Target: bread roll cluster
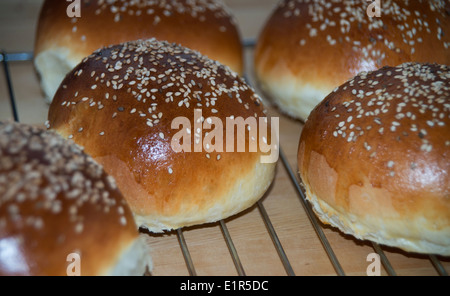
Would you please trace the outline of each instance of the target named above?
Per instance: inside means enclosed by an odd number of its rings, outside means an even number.
[[[217,221],[239,213],[255,204],[268,190],[274,178],[276,162],[261,161],[268,153],[264,145],[277,149],[278,135],[271,133],[272,123],[257,92],[242,79],[243,69],[242,46],[237,25],[227,7],[217,0],[107,1],[80,1],[81,17],[68,17],[68,2],[45,0],[36,33],[35,62],[43,90],[50,105],[46,130],[16,123],[0,123],[0,247],[14,251],[11,257],[0,256],[0,275],[63,275],[70,271],[64,258],[76,254],[83,259],[81,275],[120,274],[141,274],[151,266],[150,252],[138,231],[139,226],[157,233]],[[286,115],[305,122],[298,149],[298,170],[307,196],[320,220],[360,239],[366,239],[412,252],[450,255],[450,154],[450,50],[448,4],[444,1],[382,1],[376,16],[369,15],[366,1],[282,0],[262,28],[255,48],[254,67],[258,85]],[[212,129],[231,120],[245,128],[239,133]],[[231,148],[244,144],[246,151],[226,150],[225,139],[232,142]]]
[[[156,232],[215,221],[229,217],[253,205],[266,191],[274,176],[274,162],[266,165],[259,161],[263,153],[216,151],[203,150],[198,153],[186,153],[174,150],[171,144],[174,133],[171,122],[182,115],[194,125],[195,110],[202,112],[201,124],[213,118],[225,121],[226,117],[266,118],[264,107],[256,94],[238,75],[243,73],[242,49],[239,31],[232,15],[222,2],[214,0],[128,1],[81,1],[78,8],[63,1],[47,0],[42,6],[36,34],[35,63],[44,93],[51,103],[46,131],[19,124],[0,125],[1,170],[6,172],[0,179],[0,211],[5,212],[0,221],[1,248],[7,243],[18,256],[0,258],[0,274],[64,275],[71,272],[65,259],[79,257],[82,261],[81,275],[124,274],[141,274],[152,267],[149,250],[138,234],[138,227],[144,227]],[[76,8],[81,15],[70,16],[69,7]],[[271,142],[271,133],[263,139]]]

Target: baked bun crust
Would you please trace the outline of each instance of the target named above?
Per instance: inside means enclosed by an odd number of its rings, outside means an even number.
[[[212,129],[204,129],[200,134],[196,127],[201,118],[194,122],[196,109],[200,110],[204,123],[213,117],[219,118],[224,125],[227,117],[258,118],[266,116],[259,98],[245,82],[229,69],[195,51],[177,45],[151,39],[143,41],[134,41],[101,49],[87,58],[66,77],[56,94],[49,111],[49,123],[51,128],[66,137],[71,138],[102,164],[107,172],[116,178],[118,186],[128,201],[138,224],[155,232],[220,220],[237,213],[253,205],[267,190],[274,176],[275,163],[260,163],[262,152],[249,152],[207,152],[205,147],[199,152],[185,150],[177,153],[172,146],[172,138],[180,132],[180,126],[171,127],[175,118],[187,118],[189,125],[186,129],[186,135],[197,141],[205,138],[206,133]],[[247,148],[250,138],[245,137]],[[266,141],[271,142],[270,132]]]
[[[255,52],[254,64],[256,77],[262,89],[284,113],[304,121],[312,109],[336,87],[363,71],[373,71],[385,66],[396,66],[406,62],[450,64],[450,5],[448,1],[441,0],[393,1],[381,1],[381,17],[370,18],[367,14],[367,7],[375,1],[328,1],[282,0],[266,23],[259,36]]]
[[[47,99],[51,101],[59,85],[67,73],[75,67],[82,59],[101,47],[133,40],[152,38],[174,42],[201,52],[211,58],[219,61],[240,74],[243,70],[243,59],[240,35],[236,22],[229,10],[221,1],[213,0],[201,0],[191,1],[187,0],[155,1],[148,0],[136,1],[126,1],[82,0],[80,8],[81,17],[69,18],[66,11],[70,3],[59,0],[46,0],[41,10],[36,36],[35,51],[35,62],[36,68],[41,78],[41,84]]]
[[[80,275],[143,275],[150,260],[150,256],[144,242],[139,238],[137,228],[129,208],[114,182],[93,159],[85,154],[80,147],[54,133],[38,128],[16,123],[0,122],[0,255],[0,275],[67,275],[67,270],[74,271],[68,266],[73,261],[67,259],[71,253],[78,253],[80,257]]]
[[[360,239],[366,239],[413,252],[450,255],[450,84],[450,68],[444,65],[407,63],[396,67],[385,67],[377,71],[362,73],[338,88],[323,100],[311,113],[302,131],[298,154],[298,167],[307,196],[320,220]]]

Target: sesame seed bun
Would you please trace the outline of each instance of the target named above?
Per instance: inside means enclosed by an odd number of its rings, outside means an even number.
[[[144,275],[147,263],[151,269],[151,259],[145,243],[140,237],[130,209],[118,189],[113,178],[107,175],[93,159],[85,154],[80,147],[52,132],[22,124],[0,121],[0,275],[67,275],[67,271],[76,272],[68,265],[73,261],[66,259],[73,253],[78,253],[80,261],[79,275]]]
[[[41,79],[41,85],[48,102],[52,99],[59,85],[67,73],[71,71],[82,59],[101,47],[133,40],[153,38],[179,43],[185,46],[199,51],[213,59],[217,60],[241,74],[243,70],[243,59],[240,35],[237,24],[229,9],[221,1],[213,0],[197,0],[129,1],[81,0],[80,17],[68,17],[66,10],[71,3],[59,0],[46,0],[42,7],[38,23],[35,46],[35,65]]]
[[[381,1],[381,16],[370,18],[367,14],[367,10],[373,1],[328,1],[282,0],[267,21],[258,38],[254,59],[255,73],[262,89],[284,113],[304,121],[315,106],[336,87],[363,71],[373,71],[385,66],[396,66],[406,62],[450,64],[450,5],[448,1],[441,0],[393,1]]]
[[[195,120],[195,109],[201,110],[203,124],[215,117],[225,124],[227,117],[265,118],[265,111],[258,96],[235,72],[193,50],[174,44],[151,39],[123,43],[98,50],[77,66],[65,79],[56,94],[49,111],[49,126],[65,137],[71,138],[102,164],[107,172],[116,178],[118,186],[130,205],[138,225],[155,232],[215,221],[231,216],[253,205],[267,190],[274,176],[275,163],[261,163],[262,151],[229,152],[222,146],[224,152],[208,151],[204,148],[200,152],[176,151],[172,145],[172,139],[180,130],[171,126],[174,119],[182,117],[188,119],[189,127],[183,127],[193,143],[205,139],[206,129],[201,132],[194,127],[201,121]],[[235,132],[233,140],[237,143],[239,134]],[[245,137],[245,144],[249,148],[249,138]],[[270,132],[265,142],[271,142]],[[223,140],[218,136],[215,141]]]
[[[407,63],[396,67],[385,67],[377,71],[361,73],[338,88],[321,102],[311,113],[302,132],[298,152],[298,167],[307,196],[320,220],[360,239],[366,239],[413,252],[450,255],[450,69],[447,65]]]

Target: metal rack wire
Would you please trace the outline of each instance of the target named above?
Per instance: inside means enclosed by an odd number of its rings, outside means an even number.
[[[286,171],[304,209],[332,265],[339,276],[344,276],[345,273],[327,238],[310,205],[306,198],[303,190],[300,185],[300,181],[290,165],[280,143],[280,159]],[[9,63],[25,61],[32,61],[34,55],[30,52],[10,53],[0,52],[0,61],[3,65],[8,91],[12,114],[15,121],[19,121],[19,116],[16,104],[16,100],[9,68]],[[280,259],[288,276],[295,276],[292,266],[262,202],[258,201],[257,207],[263,220],[269,235],[274,245]],[[225,221],[221,220],[219,224],[237,272],[241,277],[246,275],[244,268],[227,227]],[[176,229],[176,235],[190,276],[196,276],[197,273],[186,242],[183,233],[183,229]],[[373,249],[380,257],[382,263],[388,275],[393,276],[397,275],[381,246],[372,242]],[[428,255],[430,261],[440,276],[448,276],[447,271],[437,257],[433,255]],[[244,40],[244,48],[252,48],[255,44],[255,40]]]

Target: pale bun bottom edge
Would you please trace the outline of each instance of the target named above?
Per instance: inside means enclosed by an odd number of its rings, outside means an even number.
[[[408,229],[408,232],[415,233],[414,237],[400,236],[396,235],[400,232],[398,225],[390,225],[393,221],[385,222],[379,218],[367,218],[356,221],[355,217],[351,218],[351,214],[343,214],[327,203],[319,198],[306,186],[304,186],[306,190],[306,197],[312,206],[315,213],[322,223],[330,225],[338,229],[344,233],[352,236],[360,240],[368,240],[383,245],[398,248],[404,251],[413,253],[438,255],[445,256],[450,256],[450,227],[447,227],[440,231],[431,231],[426,229],[426,226],[420,227],[423,222],[419,217],[416,221],[399,221],[400,228],[406,225],[414,225],[415,229]],[[430,232],[425,236],[439,238],[439,243],[422,238],[416,238],[425,230]]]
[[[298,119],[305,122],[313,109],[329,94],[333,91],[333,87],[327,87],[323,85],[319,87],[309,83],[300,81],[291,75],[284,74],[282,79],[271,79],[263,77],[257,77],[257,84],[263,93],[267,96],[266,100],[279,108],[281,112],[295,119]]]
[[[180,210],[175,214],[171,215],[167,215],[155,213],[146,215],[142,215],[134,214],[135,221],[138,226],[154,233],[159,233],[185,227],[215,222],[235,215],[251,207],[261,198],[262,198],[270,186],[274,178],[276,163],[261,163],[258,161],[250,172],[245,176],[238,177],[234,186],[225,195],[218,197],[219,196],[210,197],[216,200],[211,207],[205,208],[194,206]]]
[[[148,235],[144,234],[140,234],[119,256],[116,262],[112,264],[113,265],[103,272],[103,275],[108,276],[142,276],[148,271],[152,271],[153,267],[153,263],[151,255],[150,244],[149,245]]]
[[[39,75],[40,85],[45,97],[45,101],[50,104],[55,94],[65,77],[78,63],[76,59],[72,58],[69,50],[64,48],[55,48],[57,49],[47,50],[42,52],[37,55],[34,60],[35,69]]]

